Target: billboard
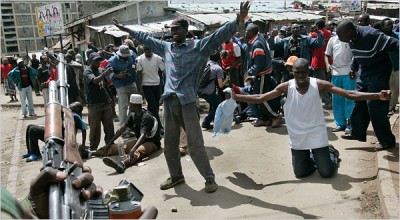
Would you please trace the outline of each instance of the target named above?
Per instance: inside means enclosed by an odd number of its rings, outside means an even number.
[[[54,3],[38,7],[36,7],[36,16],[38,27],[38,32],[40,37],[49,36],[57,34],[63,34],[64,32],[64,26],[62,12],[62,8],[61,3],[57,2],[59,3]]]
[[[348,12],[346,13],[350,12],[361,11],[361,0],[345,0],[341,2],[341,11]]]

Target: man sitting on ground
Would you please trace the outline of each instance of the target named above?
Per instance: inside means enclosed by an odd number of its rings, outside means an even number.
[[[161,145],[160,127],[155,117],[148,111],[142,108],[143,99],[141,95],[137,94],[132,94],[130,97],[130,113],[126,124],[125,124],[116,132],[114,136],[106,146],[97,150],[98,151],[92,153],[93,156],[106,156],[117,155],[119,152],[118,145],[112,144],[117,138],[121,136],[126,129],[129,128],[134,131],[137,140],[127,142],[126,146],[124,146],[124,152],[129,155],[122,161],[116,161],[108,157],[103,158],[103,162],[108,166],[112,167],[119,173],[124,173],[125,169],[135,164],[142,159],[148,156],[154,152],[160,149]]]

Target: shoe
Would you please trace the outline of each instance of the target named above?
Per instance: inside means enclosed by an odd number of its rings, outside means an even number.
[[[205,190],[207,193],[211,193],[216,191],[218,188],[218,186],[213,179],[209,179],[211,180],[207,180],[205,183]]]
[[[82,159],[88,159],[89,157],[89,151],[87,149],[86,150],[84,146],[79,146],[78,149],[80,155]]]
[[[233,120],[235,123],[236,124],[240,124],[241,122],[241,117],[239,116],[235,116]]]
[[[113,159],[106,157],[104,158],[103,159],[103,163],[108,166],[113,168],[117,171],[116,172],[121,174],[124,173],[125,169],[125,168],[122,162],[118,161],[118,162],[113,160]]]
[[[37,155],[32,154],[27,158],[26,162],[30,162],[38,160],[41,160],[41,156],[37,156]]]
[[[350,140],[357,140],[361,142],[366,142],[366,137],[362,137],[354,136],[350,133],[351,134],[347,134],[341,135],[342,140],[343,139]]]
[[[337,126],[331,131],[334,132],[345,131],[346,127],[347,126]]]
[[[336,157],[337,157],[338,159],[340,154],[338,150],[333,147],[333,145],[329,144],[328,147],[329,147],[329,151],[333,153],[333,155],[334,153]]]
[[[329,103],[324,105],[324,109],[328,110],[332,110],[332,105],[333,104]]]
[[[163,139],[165,133],[163,128],[161,128],[160,131],[160,135]]]
[[[351,125],[346,125],[345,132],[345,134],[350,135],[352,131]]]
[[[27,153],[23,154],[22,157],[23,159],[28,158],[33,154]]]
[[[280,126],[282,121],[282,115],[280,115],[276,118],[271,119],[272,122],[271,125],[272,128],[276,128]]]
[[[170,176],[168,179],[160,184],[160,189],[162,190],[166,190],[171,188],[177,185],[185,182],[185,181],[184,177],[181,177],[178,179],[173,180]]]
[[[213,125],[208,124],[204,123],[202,123],[201,127],[207,129],[207,130],[212,129],[213,129]]]
[[[185,156],[187,153],[187,147],[181,147],[179,148],[180,154],[181,156]]]
[[[29,117],[31,117],[37,116],[37,114],[33,112],[34,113],[31,113],[30,112]]]
[[[266,121],[259,119],[257,119],[255,123],[253,125],[254,127],[269,126],[272,124],[271,120]]]
[[[23,119],[28,118],[27,115],[20,115],[20,119]]]
[[[375,148],[376,151],[380,151],[390,149],[395,147],[395,144],[378,143]]]

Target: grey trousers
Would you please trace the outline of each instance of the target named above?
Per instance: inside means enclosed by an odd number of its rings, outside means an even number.
[[[111,107],[109,103],[100,103],[93,105],[89,105],[88,110],[88,120],[90,128],[89,140],[90,140],[90,150],[96,150],[100,143],[101,135],[101,124],[103,124],[103,128],[105,135],[104,140],[106,145],[112,138],[114,134],[113,114]]]
[[[167,97],[164,101],[164,116],[165,124],[164,149],[164,153],[171,178],[175,179],[183,177],[179,147],[180,141],[180,130],[181,126],[185,130],[187,137],[187,143],[191,157],[200,174],[207,180],[211,179],[214,180],[215,176],[211,167],[205,147],[199,120],[199,116],[196,104],[195,102],[190,103],[182,106],[179,101],[178,97],[174,95]]]

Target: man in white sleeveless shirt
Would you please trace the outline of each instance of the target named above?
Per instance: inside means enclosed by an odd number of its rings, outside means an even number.
[[[369,100],[373,99],[390,100],[391,96],[390,90],[383,90],[379,93],[366,93],[350,90],[346,90],[336,87],[328,81],[321,80],[314,78],[308,76],[309,72],[309,63],[305,58],[300,58],[294,63],[293,70],[294,79],[290,80],[279,85],[273,90],[267,93],[252,95],[243,95],[235,94],[234,99],[238,101],[253,103],[260,103],[277,97],[284,93],[288,96],[284,105],[285,120],[289,136],[289,144],[292,154],[292,164],[295,176],[299,178],[305,177],[311,174],[317,169],[322,177],[330,177],[334,175],[338,167],[339,153],[333,146],[328,144],[328,136],[323,112],[321,99],[319,93],[325,91],[351,99],[356,100]]]

